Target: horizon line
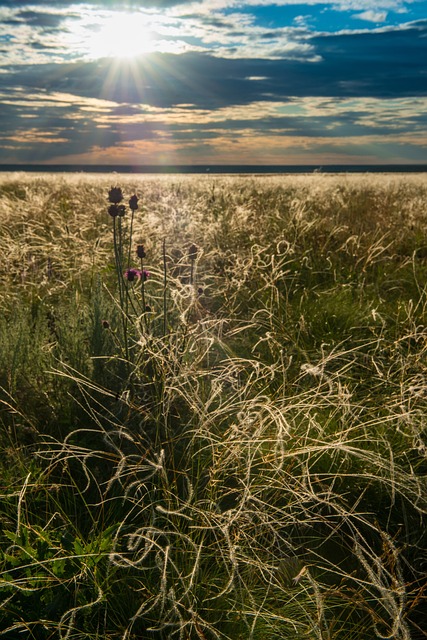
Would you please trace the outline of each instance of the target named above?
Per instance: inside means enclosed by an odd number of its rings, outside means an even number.
[[[209,164],[205,163],[195,164],[104,164],[62,163],[0,163],[0,172],[22,171],[35,172],[56,172],[133,173],[260,173],[277,172],[281,173],[316,172],[322,173],[335,172],[427,172],[427,163],[391,163],[383,164],[379,163],[361,164],[274,164]]]

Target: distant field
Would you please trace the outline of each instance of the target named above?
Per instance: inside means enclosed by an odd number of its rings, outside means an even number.
[[[165,639],[296,640],[426,639],[427,495],[427,174],[322,174],[285,176],[34,174],[0,173],[0,446],[0,637],[42,640],[161,640]]]

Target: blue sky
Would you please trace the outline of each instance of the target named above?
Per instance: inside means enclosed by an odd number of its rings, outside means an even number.
[[[196,2],[173,0],[146,0],[134,1],[0,0],[0,163],[133,164],[414,164],[427,162],[427,0],[340,0],[329,2],[278,0],[273,4],[267,0],[203,0]]]

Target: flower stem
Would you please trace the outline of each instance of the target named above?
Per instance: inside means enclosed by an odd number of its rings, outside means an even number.
[[[123,250],[121,217],[119,217],[118,226],[116,223],[116,217],[113,217],[114,250],[116,266],[116,270],[118,278],[118,284],[123,333],[123,340],[126,360],[129,361],[129,353],[127,333],[127,324],[128,320],[127,311],[125,308],[125,300],[127,304],[128,291],[123,276]]]
[[[194,259],[190,259],[190,285],[193,286],[194,286]]]
[[[145,278],[143,262],[143,258],[141,257],[140,261],[141,279],[141,294],[142,302],[143,320],[145,327],[146,331],[148,329],[147,316],[146,302],[145,295]]]
[[[131,255],[132,241],[133,231],[134,217],[135,213],[132,209],[130,228],[129,235],[128,247],[127,268],[130,269],[131,265],[130,266],[131,259]]]
[[[167,275],[166,252],[166,242],[163,238],[163,270],[164,274],[163,293],[163,335],[165,338],[167,331]]]

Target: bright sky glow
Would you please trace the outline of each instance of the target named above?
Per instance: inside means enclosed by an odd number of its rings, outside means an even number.
[[[82,48],[87,50],[89,58],[95,59],[104,57],[123,58],[132,58],[156,50],[156,40],[146,16],[140,13],[132,12],[117,12],[97,18],[91,25],[89,29],[85,29],[86,42],[82,43]]]
[[[427,0],[137,0],[0,0],[0,163],[175,164],[328,164],[427,163]]]

